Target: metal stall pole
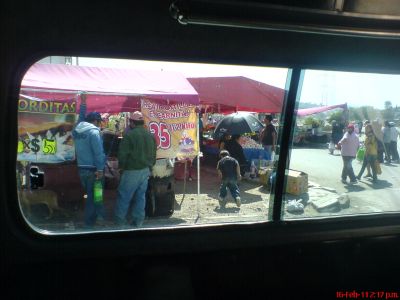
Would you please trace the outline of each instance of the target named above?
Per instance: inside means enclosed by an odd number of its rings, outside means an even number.
[[[197,121],[197,127],[196,125],[197,131],[198,150],[197,161],[197,204],[196,202],[197,208],[197,219],[201,218],[200,217],[200,208],[199,204],[200,190],[200,144],[199,125],[199,120],[197,119],[198,117],[199,119],[199,114],[196,109],[197,118],[196,119]]]

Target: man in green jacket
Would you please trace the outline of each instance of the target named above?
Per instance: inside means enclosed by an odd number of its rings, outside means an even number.
[[[126,217],[131,202],[133,199],[132,214],[132,225],[136,227],[141,227],[145,217],[145,196],[148,185],[148,179],[151,173],[151,170],[156,161],[156,143],[153,135],[144,128],[144,122],[142,112],[136,111],[131,116],[130,120],[134,126],[132,130],[128,131],[124,136],[119,148],[118,158],[119,168],[122,173],[118,190],[118,195],[115,210],[115,222],[119,225],[127,225]]]

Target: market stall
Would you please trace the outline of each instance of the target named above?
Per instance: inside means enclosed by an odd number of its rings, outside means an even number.
[[[78,102],[80,90],[87,92],[87,111],[99,111],[107,120],[112,135],[111,144],[122,134],[129,112],[147,109],[148,114],[146,120],[148,128],[156,137],[158,146],[157,157],[157,167],[153,169],[159,174],[152,173],[154,178],[167,178],[170,183],[173,178],[173,165],[171,166],[170,159],[190,157],[196,156],[198,152],[197,136],[197,114],[193,113],[199,102],[197,93],[184,77],[178,73],[167,72],[140,71],[129,69],[122,69],[87,67],[47,64],[35,64],[26,73],[21,85],[21,96],[19,102],[19,129],[20,141],[18,151],[18,161],[34,164],[45,172],[44,188],[57,190],[59,197],[63,200],[66,190],[71,190],[70,180],[77,177],[73,143],[71,133],[76,115],[79,111]],[[157,114],[164,109],[169,111],[174,108],[176,114],[184,112],[178,119],[177,115]],[[114,154],[108,151],[111,167],[117,169]],[[191,136],[191,151],[189,153],[187,139],[183,144],[180,140],[184,137]],[[81,199],[82,193],[78,188],[75,196],[69,193],[68,198]],[[72,170],[62,176],[54,176],[55,172],[63,173],[67,167]],[[166,145],[166,136],[172,137]],[[195,119],[187,120],[190,114]],[[52,113],[51,118],[42,119]],[[178,153],[184,148],[186,152]],[[58,171],[47,171],[54,168]],[[149,109],[150,105],[157,109]]]
[[[208,113],[213,113],[219,116],[224,113],[226,121],[231,115],[226,114],[242,111],[257,113],[280,113],[283,105],[285,90],[242,76],[233,76],[231,77],[212,77],[188,78],[189,82],[191,83],[198,93],[203,112]],[[235,125],[233,123],[227,124],[226,128],[231,131],[227,132],[219,131],[218,126],[223,127],[221,124],[222,120],[218,118],[218,122],[212,123],[216,127],[213,133],[207,135],[204,139],[204,152],[209,155],[217,156],[219,152],[218,145],[221,134],[226,133],[230,135],[234,133],[233,129]],[[249,162],[254,159],[270,159],[269,155],[256,143],[254,139],[249,139],[243,138],[244,148],[244,154]],[[254,127],[248,127],[244,130],[240,130],[235,134],[249,134],[256,135],[264,127],[255,116],[252,122],[257,125]],[[253,116],[249,112],[247,115]],[[214,132],[217,131],[217,136]]]
[[[240,111],[271,113],[279,113],[282,111],[285,92],[283,89],[276,87],[242,76],[234,76],[230,77],[208,77],[188,78],[188,80],[196,90],[200,99],[200,102],[203,107],[207,107],[207,111],[226,114],[228,113]]]

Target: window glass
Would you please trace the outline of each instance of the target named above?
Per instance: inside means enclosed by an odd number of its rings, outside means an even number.
[[[22,81],[18,106],[18,141],[16,170],[20,207],[27,222],[40,232],[54,234],[111,230],[128,230],[178,226],[267,221],[270,195],[270,178],[273,173],[274,160],[279,158],[279,148],[276,144],[280,117],[283,105],[288,70],[275,68],[125,60],[54,56],[43,59],[29,69]]]
[[[400,75],[393,75],[306,70],[304,74],[302,90],[299,99],[294,129],[288,174],[286,178],[286,192],[283,203],[283,214],[285,219],[320,217],[389,212],[399,212],[398,194],[400,181],[398,140],[400,121],[400,99],[396,90],[400,82]]]

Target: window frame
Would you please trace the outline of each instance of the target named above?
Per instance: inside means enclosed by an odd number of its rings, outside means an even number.
[[[65,235],[44,235],[35,231],[26,223],[19,207],[16,186],[15,176],[9,176],[6,180],[6,184],[10,189],[5,192],[14,196],[7,199],[7,223],[19,243],[43,251],[43,257],[36,256],[34,260],[49,259],[55,259],[62,254],[70,258],[83,257],[102,257],[106,256],[174,254],[174,253],[199,252],[228,249],[241,249],[252,247],[282,245],[292,245],[296,243],[321,242],[355,239],[378,236],[392,238],[400,233],[400,213],[380,213],[365,215],[354,215],[322,217],[315,219],[296,219],[284,220],[280,219],[282,211],[283,192],[285,185],[285,174],[289,161],[290,144],[293,132],[294,118],[293,113],[296,108],[297,99],[302,78],[306,69],[298,66],[288,67],[290,74],[289,88],[284,105],[283,131],[281,137],[282,153],[287,155],[281,155],[277,170],[277,184],[275,188],[275,196],[273,200],[272,220],[250,224],[244,223],[200,225],[196,226],[128,231],[111,231],[69,234]],[[30,62],[39,60],[32,57],[14,71],[15,77],[10,88],[12,92],[8,104],[16,103],[23,75],[30,66]],[[17,128],[17,106],[10,105],[9,109],[14,117],[15,124],[9,132],[10,146],[8,153],[8,166],[14,168],[16,160],[16,152],[10,149],[16,149],[17,140],[13,135]],[[20,259],[32,260],[19,252]],[[74,251],[78,246],[80,250],[78,254]],[[243,237],[242,231],[246,231],[246,238]],[[218,63],[216,60],[209,63]],[[93,253],[94,248],[97,252]]]

